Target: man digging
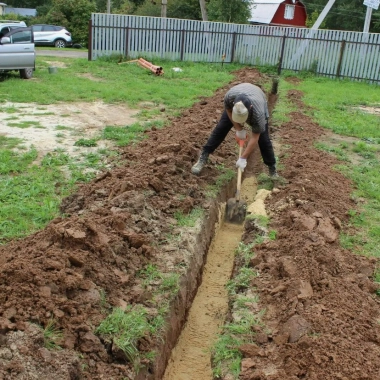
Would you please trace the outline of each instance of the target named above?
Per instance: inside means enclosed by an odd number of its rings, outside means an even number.
[[[193,166],[191,170],[193,174],[199,175],[207,162],[209,155],[213,153],[225,139],[229,131],[234,127],[236,131],[236,137],[241,140],[245,140],[247,135],[245,128],[250,128],[252,132],[246,147],[236,163],[236,167],[244,171],[247,164],[247,159],[258,143],[264,163],[269,167],[269,175],[272,177],[277,177],[276,162],[272,143],[269,136],[268,125],[269,114],[266,97],[264,93],[259,87],[249,83],[242,83],[231,88],[226,94],[224,98],[224,103],[225,109],[217,125],[212,132],[203,148],[200,156],[198,160]]]

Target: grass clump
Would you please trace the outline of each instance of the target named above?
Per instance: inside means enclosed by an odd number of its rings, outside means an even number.
[[[93,147],[97,146],[97,140],[95,139],[88,139],[82,138],[78,140],[74,143],[74,146],[89,147]]]
[[[197,208],[193,208],[189,214],[185,214],[181,211],[177,211],[174,213],[174,217],[177,221],[177,225],[180,227],[194,227],[196,224],[197,220],[198,220],[203,216],[204,212],[204,210],[200,208],[196,207]]]
[[[142,358],[138,348],[139,340],[152,334],[156,333],[150,321],[148,313],[146,309],[140,305],[133,307],[130,304],[126,309],[116,308],[101,323],[96,330],[96,333],[101,335],[103,339],[109,341],[124,352],[126,358],[130,363],[134,364],[135,368],[139,366]]]
[[[223,165],[217,165],[217,169],[219,170],[221,174],[216,178],[215,184],[211,185],[208,186],[206,192],[209,197],[213,197],[217,195],[220,190],[223,186],[231,181],[236,175],[236,171],[229,168],[227,168]]]
[[[19,123],[14,122],[10,122],[9,121],[8,126],[13,127],[21,128],[21,129],[33,127],[39,128],[43,128],[40,123],[41,122],[35,121],[25,121],[21,122],[17,122]]]
[[[254,257],[253,246],[263,240],[258,239],[255,243],[249,244],[240,243],[235,253],[236,255],[235,260],[238,264],[238,269],[236,274],[226,285],[232,307],[231,320],[224,325],[221,333],[212,348],[212,365],[214,378],[225,378],[227,375],[237,380],[240,373],[242,355],[238,347],[245,343],[254,343],[255,339],[255,326],[262,326],[261,320],[263,312],[259,311],[257,304],[258,300],[258,295],[253,292],[251,288],[252,281],[257,275],[256,271],[250,265],[250,260]]]
[[[139,349],[139,341],[144,338],[159,338],[164,328],[170,302],[178,292],[179,286],[179,275],[175,273],[162,274],[154,264],[149,264],[137,274],[140,279],[143,287],[152,293],[151,299],[146,301],[150,308],[148,309],[144,306],[139,304],[133,305],[129,305],[124,311],[120,308],[115,308],[100,324],[96,331],[102,338],[110,342],[124,352],[126,360],[133,364],[136,374],[143,365],[154,360],[156,355],[155,351],[143,352]]]
[[[349,152],[347,152],[347,148],[341,145],[342,146],[332,146],[329,144],[318,142],[317,142],[315,146],[319,149],[335,155],[339,161],[349,161]]]
[[[46,328],[42,328],[43,333],[44,347],[48,349],[49,350],[53,350],[62,349],[59,345],[60,340],[62,339],[63,335],[62,331],[58,328],[56,326],[56,322],[52,319],[50,319],[45,327]]]
[[[254,244],[249,244],[247,245],[241,242],[240,242],[237,249],[235,253],[235,259],[239,264],[239,269],[235,276],[230,280],[228,282],[226,286],[229,296],[233,298],[239,293],[249,288],[252,280],[257,276],[257,272],[250,265],[250,259],[254,256],[253,247]]]

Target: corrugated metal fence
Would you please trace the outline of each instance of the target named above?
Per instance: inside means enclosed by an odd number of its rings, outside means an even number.
[[[89,60],[93,60],[100,56],[114,54],[120,54],[132,59],[142,57],[146,59],[166,59],[176,61],[211,62],[233,62],[261,66],[277,66],[279,74],[283,69],[298,71],[309,71],[326,76],[348,78],[380,83],[380,34],[327,30],[317,30],[271,26],[246,25],[163,18],[121,15],[100,14],[94,13],[91,18],[89,26]]]

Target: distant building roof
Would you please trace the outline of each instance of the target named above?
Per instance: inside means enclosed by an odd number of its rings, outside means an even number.
[[[37,13],[36,9],[24,8],[20,8],[6,7],[5,10],[4,14],[10,14],[10,13],[19,15],[24,16],[31,16],[33,17],[37,15]]]
[[[279,6],[284,0],[256,0],[250,5],[251,13],[251,18],[247,21],[252,22],[265,24],[269,24],[273,18]]]

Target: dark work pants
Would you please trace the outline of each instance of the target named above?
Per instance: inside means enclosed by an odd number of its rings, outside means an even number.
[[[212,132],[206,143],[202,150],[210,154],[214,152],[224,140],[229,132],[232,128],[233,124],[230,120],[226,111],[224,111],[217,125]],[[275,165],[276,162],[272,143],[269,136],[268,125],[268,121],[266,124],[265,131],[261,133],[259,138],[258,143],[260,150],[264,163],[268,166]]]

